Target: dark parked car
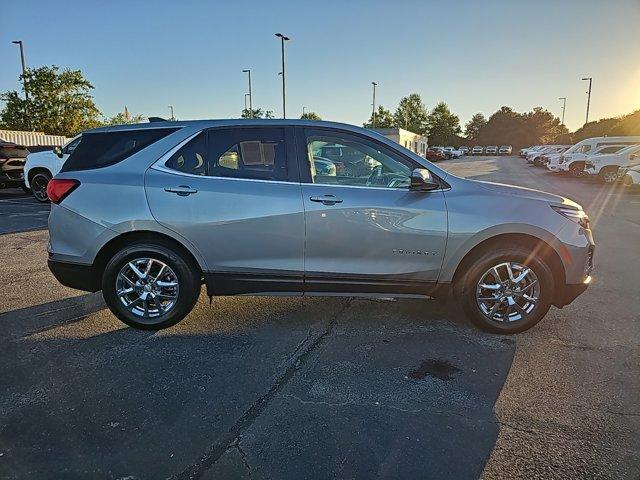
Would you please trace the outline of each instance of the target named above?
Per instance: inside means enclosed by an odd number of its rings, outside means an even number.
[[[0,188],[8,188],[19,187],[28,192],[28,190],[24,184],[24,167],[29,150],[24,146],[9,142],[0,141]]]

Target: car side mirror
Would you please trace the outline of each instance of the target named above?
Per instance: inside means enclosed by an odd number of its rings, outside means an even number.
[[[53,149],[53,153],[57,155],[60,158],[64,157],[63,156],[62,148],[59,146],[55,146]]]
[[[440,184],[433,179],[429,170],[422,168],[417,168],[412,171],[411,177],[410,190],[421,191],[429,191],[434,190],[440,188]]]

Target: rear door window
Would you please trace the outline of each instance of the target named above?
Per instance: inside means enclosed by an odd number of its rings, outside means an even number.
[[[95,169],[113,165],[125,159],[177,130],[173,128],[147,128],[130,130],[87,133],[82,134],[82,140],[77,146],[64,164],[62,171],[71,171]]]
[[[212,176],[234,178],[287,181],[287,171],[285,133],[284,128],[248,128],[229,128],[213,129],[208,132],[208,174]]]

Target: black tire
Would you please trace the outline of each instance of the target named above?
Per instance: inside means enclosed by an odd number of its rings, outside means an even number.
[[[601,169],[598,175],[599,181],[606,184],[612,184],[617,182],[617,176],[618,166],[609,166]]]
[[[554,289],[554,279],[551,270],[544,260],[531,254],[531,250],[523,247],[514,246],[501,249],[495,249],[479,254],[466,269],[466,273],[457,283],[455,291],[457,296],[462,299],[462,307],[469,320],[481,329],[493,333],[510,334],[519,333],[529,329],[539,322],[546,314],[551,306]],[[530,268],[537,278],[540,287],[538,301],[530,312],[525,318],[510,322],[499,321],[492,319],[482,311],[476,298],[476,291],[478,284],[488,270],[502,262],[515,262]]]
[[[201,273],[199,268],[192,259],[178,250],[159,243],[140,243],[128,246],[117,252],[106,265],[102,279],[102,291],[106,304],[114,315],[126,324],[134,328],[145,330],[158,330],[170,327],[178,323],[192,310],[198,299],[201,288]],[[128,262],[141,258],[151,258],[165,263],[176,274],[179,286],[177,299],[173,307],[166,312],[156,317],[143,319],[125,307],[116,292],[116,279],[122,269]]]
[[[50,173],[42,171],[37,173],[32,177],[30,181],[31,187],[31,192],[36,200],[42,203],[47,203],[50,201],[46,193],[46,189],[48,184],[52,177]]]
[[[583,162],[573,162],[569,167],[569,173],[574,177],[580,177],[584,175],[584,171],[585,163]]]

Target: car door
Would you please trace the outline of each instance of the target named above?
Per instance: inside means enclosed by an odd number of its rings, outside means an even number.
[[[167,154],[147,172],[145,180],[147,196],[152,213],[158,222],[177,233],[196,247],[206,261],[205,279],[210,293],[217,294],[261,293],[285,292],[301,294],[303,278],[304,217],[298,172],[289,132],[283,128],[237,127],[233,128],[218,128],[203,132]]]
[[[306,229],[305,268],[305,292],[427,294],[436,282],[441,268],[447,239],[447,215],[443,191],[420,192],[409,189],[411,171],[416,167],[424,167],[411,158],[368,137],[333,129],[298,129],[298,157],[301,176]],[[326,146],[342,147],[341,166],[328,175],[317,174],[314,169],[314,162]]]

